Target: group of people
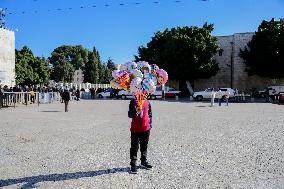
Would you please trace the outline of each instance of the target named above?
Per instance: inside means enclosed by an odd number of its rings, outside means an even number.
[[[218,100],[219,106],[221,106],[223,100],[224,101],[225,99],[226,103],[226,106],[228,106],[230,94],[230,92],[226,90],[227,91],[222,91],[220,88],[218,91],[214,91],[214,89],[211,94],[211,104],[212,108],[214,106],[215,98],[219,99]]]

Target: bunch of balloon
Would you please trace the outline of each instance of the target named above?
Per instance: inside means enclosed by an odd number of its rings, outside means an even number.
[[[114,79],[110,82],[112,88],[118,89],[122,89],[130,92],[134,97],[138,105],[141,110],[144,103],[150,95],[156,91],[156,87],[158,87],[164,84],[168,81],[168,75],[166,71],[162,69],[160,69],[157,65],[153,64],[148,64],[150,63],[144,61],[134,62],[131,61],[126,63],[121,66],[119,70],[115,70],[111,73]],[[143,115],[143,111],[140,111],[140,117],[144,116]]]

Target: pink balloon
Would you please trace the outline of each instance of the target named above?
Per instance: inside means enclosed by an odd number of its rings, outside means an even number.
[[[112,73],[113,78],[116,79],[117,79],[119,74],[120,70],[113,70]]]
[[[168,75],[166,71],[162,69],[158,69],[157,72],[157,83],[161,85],[161,84],[165,84],[168,80]]]

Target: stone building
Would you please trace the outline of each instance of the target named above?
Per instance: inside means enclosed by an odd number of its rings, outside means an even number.
[[[84,83],[84,75],[82,70],[80,68],[79,70],[75,70],[73,78],[73,83],[79,84]]]
[[[13,31],[11,31],[4,29],[0,28],[0,84],[9,86],[10,87],[15,85],[15,36]]]
[[[250,92],[254,88],[259,89],[263,89],[270,85],[279,85],[283,84],[284,79],[275,80],[267,78],[256,76],[248,76],[248,74],[245,70],[246,66],[243,60],[240,56],[240,50],[246,48],[247,44],[251,40],[254,33],[250,32],[248,33],[237,33],[233,35],[229,36],[218,36],[218,43],[223,50],[223,52],[215,56],[215,59],[219,65],[220,70],[216,75],[208,79],[199,79],[194,82],[194,89],[195,91],[204,89],[210,87],[218,88],[221,87],[229,87],[238,89],[239,91]]]

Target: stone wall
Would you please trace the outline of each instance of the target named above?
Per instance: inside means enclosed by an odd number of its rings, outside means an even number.
[[[0,28],[0,81],[1,79],[0,84],[10,86],[8,87],[15,85],[15,37],[14,32]]]
[[[231,71],[232,61],[231,63],[232,50],[233,36],[222,36],[218,37],[218,43],[223,50],[222,54],[217,54],[215,57],[216,62],[219,64],[220,69],[216,75],[208,79],[200,79],[195,81],[194,84],[194,89],[195,91],[200,90],[204,90],[202,89],[209,88],[230,87],[231,85]]]
[[[239,34],[234,34],[233,49],[234,49],[233,54],[233,88],[236,88],[242,91],[250,91],[251,89],[252,88],[257,86],[253,86],[254,84],[254,77],[248,77],[248,73],[245,71],[246,67],[246,66],[243,60],[240,56],[240,52],[241,48],[242,50],[246,47],[248,42],[251,41],[252,37],[255,34],[253,33],[243,33]]]
[[[231,36],[221,36],[217,37],[218,39],[218,43],[223,50],[223,54],[216,54],[215,59],[219,65],[220,69],[218,73],[214,76],[208,79],[199,79],[194,82],[194,91],[202,90],[209,87],[219,88],[220,87],[227,87],[236,88],[240,91],[251,92],[253,88],[259,89],[263,89],[271,85],[283,85],[284,79],[275,80],[267,78],[263,78],[258,76],[248,76],[248,74],[245,70],[246,66],[243,60],[240,56],[240,49],[244,49],[247,45],[247,43],[251,40],[254,33],[251,32],[247,33],[237,33]]]

